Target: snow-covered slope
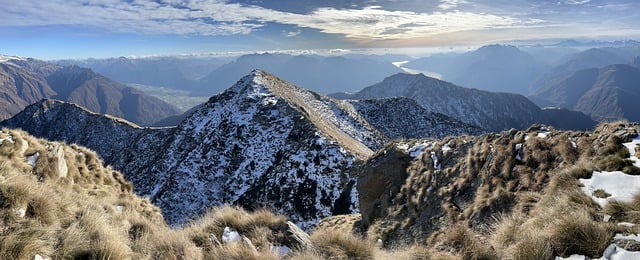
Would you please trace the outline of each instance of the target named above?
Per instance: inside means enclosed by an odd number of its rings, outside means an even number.
[[[361,122],[339,109],[337,104],[330,100],[289,84],[261,71],[254,71],[225,92],[211,98],[204,106],[193,113],[179,125],[159,163],[149,169],[152,178],[140,175],[132,176],[132,181],[146,188],[142,193],[147,194],[162,208],[170,221],[181,222],[186,212],[201,213],[212,205],[227,203],[241,204],[246,207],[270,207],[289,216],[303,227],[308,227],[321,218],[329,216],[340,207],[349,212],[355,209],[355,195],[348,184],[353,181],[350,170],[354,160],[368,156],[379,144],[383,137],[365,122]]]

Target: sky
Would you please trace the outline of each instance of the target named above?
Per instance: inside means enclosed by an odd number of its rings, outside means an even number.
[[[473,46],[514,41],[543,41],[563,39],[632,40],[640,39],[640,1],[634,0],[387,0],[157,0],[0,0],[0,53],[45,59],[88,58],[100,58],[124,56],[137,56],[282,50],[347,49],[374,49],[395,50],[440,47]]]

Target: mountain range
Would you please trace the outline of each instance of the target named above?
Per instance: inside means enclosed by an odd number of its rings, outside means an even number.
[[[640,54],[640,50],[636,50],[624,48],[591,48],[575,54],[570,55],[560,61],[561,62],[544,73],[532,82],[532,93],[536,92],[550,83],[556,81],[569,74],[582,70],[596,68],[601,68],[609,65],[620,64],[627,64],[631,62],[632,58]]]
[[[397,74],[386,78],[381,82],[365,88],[353,94],[341,93],[333,96],[342,98],[359,100],[364,99],[374,99],[392,97],[406,97],[414,100],[427,110],[443,114],[469,124],[476,125],[489,130],[498,131],[512,128],[525,129],[533,124],[542,123],[554,125],[566,129],[591,129],[596,123],[583,114],[575,111],[564,111],[564,114],[572,114],[570,121],[564,121],[562,126],[556,123],[560,121],[553,117],[559,114],[554,110],[542,110],[532,102],[522,95],[507,93],[496,93],[475,89],[461,87],[454,84],[418,74]]]
[[[620,64],[612,65],[601,68],[594,68],[577,71],[551,81],[531,96],[532,100],[543,106],[552,106],[573,109],[580,111],[599,121],[608,121],[623,120],[640,121],[637,101],[640,97],[640,90],[638,86],[640,79],[640,69],[629,65]]]
[[[411,59],[403,55],[358,55],[330,56],[308,55],[295,55],[280,53],[265,53],[261,54],[248,54],[235,57],[204,58],[192,57],[168,57],[128,58],[124,57],[108,59],[70,60],[56,61],[64,65],[75,65],[91,68],[95,71],[122,83],[132,83],[155,86],[159,86],[188,91],[194,96],[209,96],[219,93],[232,85],[240,78],[250,71],[257,68],[272,72],[282,78],[295,84],[306,87],[320,93],[329,93],[341,91],[355,91],[362,87],[376,83],[385,77],[402,71],[390,63],[399,59]]]
[[[190,90],[196,85],[198,80],[210,73],[220,66],[234,59],[231,57],[212,57],[206,56],[202,57],[198,56],[193,57],[187,56],[165,57],[123,57],[103,59],[65,60],[54,61],[55,63],[67,66],[74,65],[90,68],[94,71],[121,83],[133,83],[154,86],[161,86],[184,90]]]
[[[0,109],[0,119],[5,119],[14,115],[28,105],[45,98],[55,98],[79,104],[94,112],[120,117],[141,125],[149,125],[161,119],[178,114],[180,111],[172,105],[109,79],[88,69],[75,66],[62,66],[38,60],[9,56],[0,56],[0,72],[2,88],[0,90],[0,101],[3,105]]]
[[[442,75],[442,79],[464,87],[469,87],[496,92],[507,92],[523,94],[528,94],[530,85],[539,75],[547,70],[549,66],[543,62],[539,61],[529,54],[514,46],[506,45],[487,45],[476,50],[460,54],[455,53],[441,54],[437,54],[411,61],[403,66],[409,68],[430,71]]]
[[[92,113],[78,106],[60,101],[47,100],[30,106],[18,115],[1,123],[4,127],[21,128],[37,136],[84,145],[93,149],[109,164],[121,171],[135,184],[137,194],[148,196],[162,209],[168,222],[181,223],[215,205],[226,203],[237,204],[249,208],[256,208],[268,205],[288,216],[299,225],[308,228],[322,218],[334,214],[355,212],[357,194],[353,188],[353,167],[393,137],[431,134],[435,137],[468,133],[472,134],[483,133],[481,129],[435,113],[419,114],[425,110],[401,98],[387,102],[351,102],[336,100],[295,86],[263,71],[257,70],[244,77],[229,89],[215,96],[190,114],[176,127],[141,128],[121,120]],[[416,119],[406,124],[420,132],[408,133],[408,129],[390,136],[393,129],[391,118],[400,114],[401,118]],[[406,105],[401,107],[389,106],[399,102]],[[376,123],[367,121],[381,118]],[[429,131],[420,128],[429,125]],[[427,115],[433,115],[436,119],[429,119]]]

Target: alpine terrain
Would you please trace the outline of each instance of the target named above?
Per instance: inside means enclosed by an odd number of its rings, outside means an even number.
[[[411,108],[411,101],[403,102],[409,111],[403,111],[401,106],[389,111],[389,105],[403,100],[387,102],[353,102],[340,101],[297,87],[263,71],[256,70],[191,113],[178,126],[161,128],[139,128],[122,120],[93,114],[75,105],[58,101],[48,100],[29,106],[21,113],[3,122],[4,126],[23,129],[39,137],[81,144],[96,150],[106,163],[123,172],[128,179],[134,183],[138,194],[147,196],[162,209],[168,222],[181,223],[213,206],[228,203],[253,208],[268,206],[289,217],[304,228],[312,227],[321,218],[335,214],[357,211],[357,193],[353,187],[355,183],[353,168],[357,163],[371,155],[392,137],[438,137],[468,133],[472,134],[483,133],[481,129],[438,114],[432,114],[439,120],[429,119],[419,106]],[[415,118],[403,132],[395,133],[388,118],[405,112],[407,118]],[[429,126],[431,130],[422,130],[419,126]],[[417,132],[406,132],[414,128]]]
[[[34,59],[0,55],[0,104],[0,119],[5,119],[13,116],[28,105],[45,98],[54,98],[76,103],[94,112],[124,118],[139,125],[149,125],[166,117],[177,115],[180,111],[172,105],[95,73],[89,69],[73,66],[62,66]]]
[[[475,89],[460,87],[450,83],[419,74],[396,74],[386,78],[381,82],[365,88],[351,95],[340,94],[350,99],[372,99],[390,97],[407,97],[413,99],[427,110],[443,114],[457,119],[463,122],[479,126],[486,129],[497,131],[513,128],[524,129],[535,123],[542,123],[556,125],[557,119],[553,117],[558,113],[541,109],[525,97],[519,94],[503,93],[496,93]],[[572,111],[564,112],[574,115],[569,122],[564,121],[562,127],[566,129],[591,129],[596,123],[581,113]]]
[[[600,69],[587,69],[568,74],[550,82],[530,97],[540,105],[560,107],[578,110],[599,121],[610,121],[621,120],[640,121],[640,115],[638,115],[638,101],[640,97],[640,90],[637,85],[640,80],[640,69],[629,65],[619,64],[604,67]]]

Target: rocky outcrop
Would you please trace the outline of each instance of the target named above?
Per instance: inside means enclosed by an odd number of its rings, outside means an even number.
[[[407,177],[406,169],[412,159],[406,152],[401,149],[394,146],[388,146],[367,161],[367,166],[358,175],[357,188],[359,192],[359,206],[362,217],[362,226],[367,227],[376,219],[384,218],[390,205],[394,203],[395,194],[399,192]]]

